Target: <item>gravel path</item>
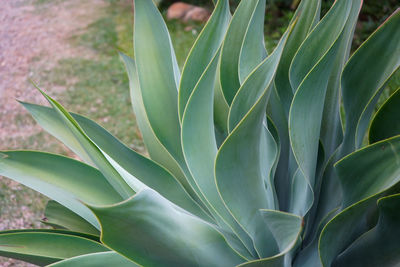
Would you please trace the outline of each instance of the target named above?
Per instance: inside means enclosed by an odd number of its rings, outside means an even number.
[[[31,102],[46,104],[43,99],[30,83],[29,78],[40,84],[38,70],[44,71],[53,68],[60,59],[75,57],[92,58],[96,56],[90,50],[80,47],[76,47],[71,43],[70,38],[79,34],[85,30],[89,24],[97,20],[101,15],[105,2],[101,0],[53,0],[39,5],[37,0],[1,0],[0,9],[0,150],[14,149],[21,148],[18,140],[40,133],[41,130],[29,117],[22,107],[17,103],[16,99]],[[0,177],[0,201],[3,196],[4,202],[0,202],[0,230],[24,228],[30,228],[38,225],[38,215],[26,206],[32,205],[36,207],[42,205],[37,195],[29,190],[22,188],[19,184]],[[33,266],[28,264],[0,257],[0,266],[4,267],[13,266]],[[47,92],[54,93],[67,88],[44,88]],[[43,3],[47,0],[39,0]],[[43,81],[43,84],[49,84]]]
[[[90,57],[91,52],[73,46],[69,39],[84,29],[99,16],[98,12],[104,5],[103,0],[78,0],[56,1],[51,4],[35,4],[30,0],[2,0],[0,7],[0,140],[10,136],[14,137],[31,135],[40,129],[31,125],[18,125],[14,123],[15,117],[24,112],[15,99],[40,103],[44,103],[43,99],[28,81],[32,79],[40,84],[39,75],[33,71],[50,69],[57,64],[58,60],[77,56],[84,57]],[[0,143],[0,149],[10,148],[9,144]],[[48,91],[64,89],[62,88],[44,88]]]

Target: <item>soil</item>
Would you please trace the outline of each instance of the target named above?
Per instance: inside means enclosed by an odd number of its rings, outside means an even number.
[[[101,9],[104,5],[103,0],[88,0],[84,1],[78,0],[58,1],[46,4],[36,4],[32,1],[20,0],[4,0],[0,6],[0,140],[10,136],[14,137],[31,135],[40,131],[39,127],[32,125],[26,125],[15,123],[15,118],[26,113],[16,99],[44,104],[44,99],[34,88],[30,83],[30,79],[40,85],[39,75],[33,71],[39,69],[44,70],[54,67],[60,59],[74,57],[91,57],[91,51],[80,48],[74,47],[69,40],[73,36],[83,30],[98,17]],[[0,149],[11,148],[9,144],[0,143]],[[43,88],[48,91],[61,90],[66,88]]]
[[[74,46],[70,39],[86,29],[89,24],[97,20],[102,15],[102,9],[106,3],[102,0],[6,0],[2,0],[0,7],[0,150],[15,149],[20,148],[17,140],[37,134],[43,131],[29,117],[26,112],[15,99],[42,104],[46,104],[43,98],[34,88],[30,82],[30,78],[40,85],[40,76],[36,70],[48,70],[55,66],[60,59],[75,57],[90,58],[96,56],[88,49]],[[6,205],[0,206],[0,230],[11,229],[30,228],[38,223],[32,223],[35,214],[28,207],[22,206],[18,212],[11,217],[9,209],[20,202],[17,190],[25,190],[19,184],[0,177],[0,193],[7,198]],[[33,266],[18,261],[10,260],[0,257],[0,266]],[[55,88],[44,88],[50,95],[68,88],[57,87]],[[9,188],[10,194],[1,192],[3,188]],[[32,196],[31,192],[25,195]]]

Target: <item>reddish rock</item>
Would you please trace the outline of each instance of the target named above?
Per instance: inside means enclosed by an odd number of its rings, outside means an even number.
[[[196,6],[191,9],[187,11],[187,12],[183,18],[183,21],[186,22],[191,20],[193,21],[206,22],[210,16],[210,12],[204,8],[198,7],[197,8]]]
[[[206,22],[208,19],[210,15],[210,13],[207,9],[181,2],[176,2],[169,7],[167,11],[167,19],[179,19],[185,22],[192,21]]]

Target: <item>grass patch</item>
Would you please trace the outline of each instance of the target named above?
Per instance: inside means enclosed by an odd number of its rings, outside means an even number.
[[[37,6],[51,4],[57,4],[66,0],[35,0],[34,3]]]
[[[128,86],[128,81],[120,61],[118,57],[105,58],[107,59],[97,60],[69,59],[61,60],[58,65],[49,75],[53,80],[55,84],[62,85],[68,83],[68,80],[74,80],[73,84],[69,86],[67,90],[62,93],[57,97],[64,106],[69,110],[89,117],[100,124],[132,148],[137,150],[143,153],[144,149],[141,139],[130,104],[130,98]]]
[[[132,16],[131,11],[121,4],[110,2],[106,10],[105,15],[90,25],[82,34],[73,37],[71,41],[77,46],[88,48],[95,52],[95,58],[88,59],[78,58],[71,58],[60,60],[55,68],[43,74],[42,80],[46,81],[55,86],[62,86],[68,88],[56,96],[69,111],[84,115],[96,121],[130,147],[140,152],[144,152],[144,148],[139,131],[137,127],[130,102],[128,79],[117,52],[119,50],[132,55],[132,28],[131,24]]]
[[[70,42],[79,47],[84,47],[95,52],[95,59],[71,58],[60,60],[55,68],[42,74],[41,79],[52,86],[60,86],[68,88],[56,96],[69,111],[84,115],[94,120],[100,124],[131,148],[143,153],[145,150],[139,130],[136,124],[131,105],[128,79],[117,52],[121,51],[133,57],[133,15],[130,6],[126,5],[126,1],[110,0],[104,16],[88,26],[82,34],[72,37]],[[182,67],[193,43],[201,29],[202,25],[197,23],[183,24],[177,21],[169,21],[168,25],[179,64]],[[184,29],[190,26],[190,30]]]

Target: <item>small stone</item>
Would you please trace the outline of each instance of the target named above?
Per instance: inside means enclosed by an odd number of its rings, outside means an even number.
[[[171,20],[172,19],[179,19],[183,21],[184,22],[192,21],[205,22],[207,21],[211,14],[207,9],[200,7],[188,4],[182,2],[178,2],[173,4],[168,8],[167,13],[167,19]]]
[[[183,21],[186,22],[191,21],[206,22],[210,16],[210,12],[207,9],[199,7],[193,7],[192,9],[188,10],[188,11],[183,18]]]
[[[188,11],[194,7],[193,5],[188,4],[181,2],[176,2],[169,7],[167,11],[167,19],[171,20],[172,19],[182,19]]]

